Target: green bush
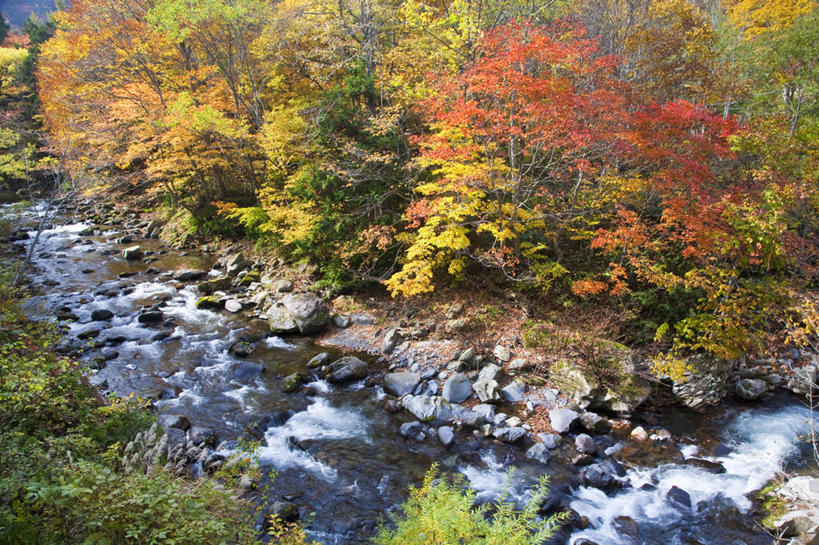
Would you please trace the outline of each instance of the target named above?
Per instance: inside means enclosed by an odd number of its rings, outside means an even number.
[[[437,467],[433,466],[426,476],[421,488],[412,488],[410,498],[402,507],[403,515],[394,517],[395,528],[382,526],[373,542],[377,545],[539,545],[551,537],[568,515],[564,513],[554,515],[545,520],[538,518],[538,511],[548,493],[547,478],[543,477],[523,511],[516,511],[514,504],[502,498],[493,504],[475,506],[475,492],[466,487],[462,477],[451,482],[438,474]]]

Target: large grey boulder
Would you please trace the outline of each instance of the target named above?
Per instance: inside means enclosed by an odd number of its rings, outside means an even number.
[[[420,395],[418,396],[407,396],[402,401],[405,409],[412,413],[415,417],[424,422],[435,421],[443,422],[448,421],[454,417],[452,406],[446,400],[439,396],[428,396]]]
[[[579,417],[579,413],[570,409],[556,409],[549,412],[550,425],[554,431],[560,434],[568,432],[573,424]]]
[[[390,393],[399,397],[413,392],[419,383],[421,379],[418,373],[404,371],[387,374],[384,379],[384,385],[386,390]]]
[[[329,311],[325,302],[313,293],[290,294],[270,307],[267,312],[268,322],[271,330],[274,334],[281,333],[293,333],[297,331],[304,335],[318,332],[327,325],[329,318]]]
[[[454,433],[452,428],[448,426],[443,426],[438,429],[437,433],[440,443],[445,447],[449,447],[453,444],[454,440]]]
[[[747,400],[756,400],[766,393],[767,389],[767,384],[764,380],[760,379],[745,378],[738,381],[735,386],[735,392],[738,397]]]
[[[365,378],[369,373],[369,367],[365,362],[355,357],[350,356],[339,359],[328,366],[327,375],[326,377],[329,382],[339,384],[354,382]]]
[[[448,401],[452,403],[462,403],[472,395],[472,385],[468,377],[463,373],[457,373],[447,379],[443,386],[442,396]]]

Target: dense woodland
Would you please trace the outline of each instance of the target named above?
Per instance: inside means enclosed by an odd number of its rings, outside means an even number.
[[[320,264],[325,286],[342,290],[363,281],[380,281],[396,298],[417,296],[475,275],[498,271],[516,288],[566,305],[591,301],[622,308],[631,342],[664,341],[671,354],[704,350],[724,359],[768,347],[776,335],[802,326],[817,268],[817,74],[819,14],[813,1],[586,0],[575,2],[423,2],[202,0],[111,1],[81,0],[56,16],[57,33],[40,48],[36,78],[51,147],[67,160],[74,183],[101,191],[128,191],[148,195],[176,221],[204,233],[249,237],[293,260],[308,259]]]
[[[808,342],[819,330],[814,294],[819,268],[819,4],[813,0],[454,0],[448,2],[407,0],[74,0],[49,21],[30,20],[20,33],[0,25],[0,101],[0,185],[6,190],[34,180],[59,180],[86,194],[131,199],[185,231],[204,237],[247,239],[291,262],[308,261],[318,266],[321,288],[338,293],[367,286],[413,302],[442,287],[469,285],[470,278],[493,276],[519,292],[557,308],[615,308],[622,340],[632,346],[652,345],[656,373],[674,376],[685,370],[684,356],[701,351],[724,360]],[[124,429],[133,426],[131,408],[120,408],[114,423]],[[7,343],[33,342],[27,328]],[[44,511],[57,500],[36,499]]]

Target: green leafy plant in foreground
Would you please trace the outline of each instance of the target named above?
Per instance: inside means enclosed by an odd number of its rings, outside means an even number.
[[[550,538],[568,517],[568,513],[558,513],[544,520],[538,517],[538,511],[548,493],[547,477],[543,476],[523,511],[518,511],[513,503],[504,497],[491,504],[475,505],[475,491],[466,487],[462,475],[451,481],[439,475],[435,464],[427,474],[420,488],[411,488],[410,497],[402,507],[403,515],[393,517],[394,528],[382,525],[373,541],[377,545],[540,545]]]

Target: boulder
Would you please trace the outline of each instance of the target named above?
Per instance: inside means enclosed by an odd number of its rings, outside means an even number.
[[[500,386],[496,379],[501,371],[499,367],[493,364],[489,364],[482,369],[476,381],[472,386],[473,389],[482,403],[500,401],[502,396]]]
[[[692,504],[690,496],[686,491],[676,486],[672,486],[666,494],[666,498],[670,501],[684,507],[690,508]]]
[[[289,375],[283,379],[283,391],[286,393],[291,393],[296,391],[300,387],[304,380],[302,376],[298,373],[294,373]]]
[[[647,399],[651,391],[648,382],[636,374],[631,350],[623,345],[606,340],[600,339],[594,341],[598,346],[597,351],[602,362],[613,376],[604,383],[597,379],[592,372],[579,363],[563,359],[551,365],[549,378],[563,393],[583,409],[597,409],[624,414],[629,414]]]
[[[700,408],[705,406],[718,404],[727,394],[726,385],[728,381],[728,372],[732,366],[731,362],[716,359],[704,354],[698,354],[688,358],[686,362],[689,370],[684,373],[682,377],[674,381],[672,392],[687,406],[694,408]]]
[[[538,435],[541,440],[541,443],[548,449],[553,449],[560,445],[562,441],[562,437],[560,435],[553,433],[542,433]]]
[[[246,268],[251,264],[242,253],[236,253],[229,257],[226,266],[226,272],[228,276],[233,277]]]
[[[745,378],[738,381],[735,386],[735,394],[739,397],[746,400],[757,400],[767,392],[767,384],[764,380],[760,379]]]
[[[419,421],[415,421],[402,424],[399,431],[400,435],[407,438],[412,437],[416,437],[422,430],[422,425]]]
[[[339,384],[354,382],[363,379],[369,374],[369,366],[361,360],[352,356],[348,356],[340,359],[329,365],[328,372],[326,377],[329,382]]]
[[[593,438],[586,434],[579,434],[575,439],[575,446],[578,451],[585,454],[595,454],[597,451],[597,445]]]
[[[126,248],[122,251],[122,255],[124,259],[129,260],[140,260],[143,256],[143,252],[140,246],[131,246],[133,247]]]
[[[813,385],[816,385],[817,375],[817,369],[812,365],[808,365],[804,367],[796,370],[790,379],[787,384],[787,388],[797,395],[807,395],[813,389]]]
[[[399,397],[413,392],[420,382],[421,378],[418,373],[403,371],[402,372],[388,373],[384,379],[384,385],[386,390],[390,393]]]
[[[276,284],[276,291],[280,293],[288,293],[293,291],[294,287],[293,282],[287,279],[280,279]]]
[[[473,407],[472,411],[477,413],[481,415],[488,421],[494,421],[495,415],[495,406],[488,404],[478,404]]]
[[[443,446],[448,448],[453,444],[454,440],[454,433],[452,428],[448,426],[443,426],[438,429],[437,434],[440,442]]]
[[[508,362],[511,358],[511,354],[510,349],[503,345],[499,344],[494,347],[493,354],[498,361],[503,363]]]
[[[299,331],[298,325],[295,321],[292,316],[283,305],[277,303],[273,305],[267,310],[266,315],[270,330],[275,334],[282,334],[295,333]]]
[[[222,308],[223,302],[219,297],[213,296],[203,296],[198,299],[195,304],[195,308],[202,310],[214,310]]]
[[[308,361],[306,365],[309,368],[316,368],[320,367],[328,360],[330,356],[326,351],[315,356]]]
[[[543,464],[548,464],[550,460],[550,456],[549,449],[544,443],[537,443],[526,451],[526,457],[532,460],[539,462]]]
[[[142,324],[153,324],[161,322],[164,318],[164,314],[158,310],[153,310],[141,313],[138,317],[138,322]]]
[[[106,321],[111,319],[114,317],[114,313],[107,309],[97,309],[91,312],[91,321]]]
[[[640,442],[644,442],[648,440],[649,436],[646,430],[641,426],[637,426],[631,431],[630,436],[633,440]]]
[[[381,352],[385,354],[391,354],[399,343],[401,342],[402,338],[397,328],[392,328],[386,335],[382,343]]]
[[[417,396],[407,396],[402,401],[404,408],[410,412],[421,421],[426,422],[432,421],[445,422],[450,420],[453,416],[452,405],[440,396],[429,396],[419,395]]]
[[[462,373],[457,373],[447,379],[443,386],[442,396],[448,401],[452,403],[462,403],[472,395],[472,384],[466,375]]]
[[[570,409],[556,409],[549,412],[550,425],[555,432],[562,434],[568,432],[572,426],[572,424],[580,417],[579,413]]]
[[[465,426],[472,427],[477,427],[486,422],[486,417],[482,414],[457,404],[453,404],[451,407],[455,418]]]
[[[197,269],[182,269],[184,270],[177,271],[174,276],[174,280],[181,282],[188,282],[197,281],[207,276],[207,272],[203,270]]]
[[[232,313],[236,313],[240,312],[243,308],[242,304],[239,300],[235,299],[230,299],[224,302],[224,306],[225,310]]]
[[[232,284],[232,280],[228,275],[204,281],[197,285],[197,289],[202,293],[206,295],[210,295],[217,291],[230,289]]]
[[[247,287],[254,283],[260,282],[260,273],[255,270],[251,270],[246,274],[239,279],[236,285],[240,287]]]
[[[235,357],[244,358],[249,356],[253,351],[255,347],[254,345],[248,342],[244,341],[236,341],[229,349],[229,353]]]
[[[509,402],[518,402],[522,401],[526,390],[526,384],[519,380],[516,380],[511,383],[502,389],[502,395],[505,400]]]
[[[599,435],[605,434],[611,431],[611,425],[608,420],[593,412],[586,412],[581,415],[580,420],[582,425],[590,434]]]
[[[493,433],[494,438],[507,443],[514,443],[522,439],[527,435],[527,431],[521,427],[504,427],[502,428],[496,428]]]
[[[303,334],[310,334],[318,332],[327,325],[329,318],[329,311],[325,302],[315,294],[309,293],[289,294],[269,309],[267,313],[269,325],[273,333],[293,333],[297,331]]]
[[[349,327],[352,322],[349,316],[345,315],[337,315],[332,316],[332,322],[334,326],[340,328],[345,329]]]
[[[619,482],[617,478],[625,476],[626,472],[624,467],[614,460],[605,460],[605,461],[590,465],[581,473],[581,479],[585,485],[606,490],[615,487]]]

